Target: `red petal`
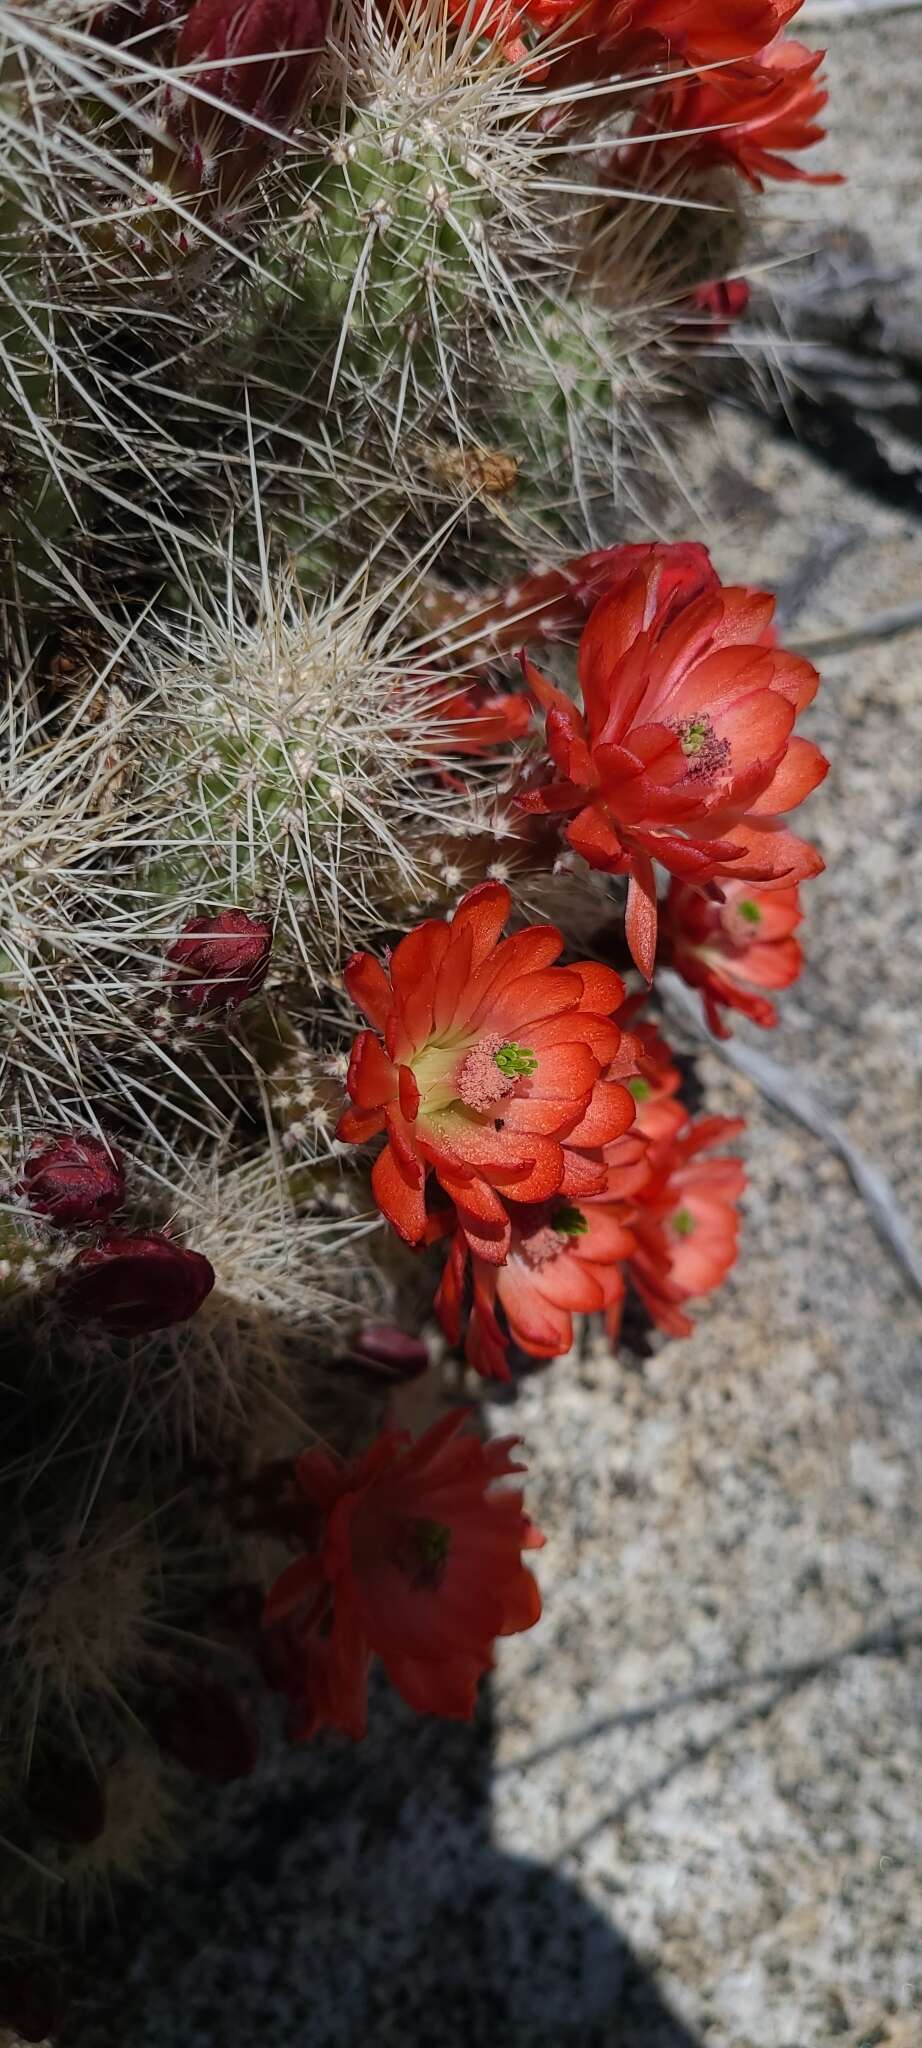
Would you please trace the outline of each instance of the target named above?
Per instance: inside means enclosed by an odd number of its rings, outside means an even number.
[[[366,1016],[375,1029],[383,1032],[393,1004],[393,994],[389,980],[381,963],[368,953],[354,953],[347,962],[343,971],[343,980],[349,994],[355,1004]]]
[[[370,1031],[362,1031],[357,1036],[352,1047],[346,1085],[353,1102],[362,1109],[381,1108],[394,1098],[397,1079],[394,1068],[384,1051],[377,1037]]]
[[[414,1074],[408,1066],[402,1064],[399,1069],[399,1098],[401,1113],[408,1122],[412,1122],[417,1118],[420,1102],[420,1092]]]
[[[372,1190],[379,1208],[406,1242],[416,1244],[422,1241],[426,1227],[426,1215],[424,1195],[424,1168],[418,1163],[418,1181],[414,1182],[406,1171],[402,1169],[390,1144],[387,1144],[376,1161],[371,1176]]]
[[[657,927],[657,907],[656,888],[652,864],[650,860],[638,854],[629,883],[625,923],[625,935],[632,958],[648,983],[652,982],[656,951]]]

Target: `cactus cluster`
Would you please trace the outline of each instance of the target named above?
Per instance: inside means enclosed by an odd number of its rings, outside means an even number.
[[[283,1547],[304,1535],[290,1505],[290,1460],[315,1442],[349,1457],[375,1433],[398,1380],[419,1373],[435,1286],[425,1246],[449,1225],[424,1188],[439,1145],[408,1135],[446,1050],[352,1052],[355,998],[383,1030],[372,956],[388,959],[419,1046],[430,1047],[400,968],[424,990],[448,915],[465,891],[514,892],[512,947],[547,948],[527,920],[554,911],[572,949],[606,957],[638,864],[563,841],[534,710],[554,687],[515,666],[518,649],[555,643],[555,673],[572,700],[571,643],[598,600],[617,592],[646,548],[633,548],[655,454],[674,467],[695,328],[718,329],[745,230],[736,152],[669,150],[661,110],[681,79],[736,58],[731,32],[708,51],[704,6],[578,9],[553,0],[207,0],[9,0],[0,7],[0,1657],[6,1711],[0,1748],[0,2038],[54,2035],[66,2004],[68,1955],[99,1894],[167,1854],[186,1812],[189,1770],[226,1779],[253,1765],[250,1698],[292,1653],[291,1616],[260,1608]],[[617,974],[585,963],[585,1042],[606,1045],[604,1090],[670,1093],[639,1036],[608,1021]],[[550,1224],[518,1159],[501,1256],[537,1264],[589,1227],[572,1203]],[[457,1084],[473,1118],[532,1082],[539,1056],[500,1029]],[[570,1116],[572,1184],[598,1194],[613,1168],[588,1099]],[[470,1234],[458,1258],[495,1257],[469,1219],[498,1214],[458,1159],[438,1172]],[[786,7],[739,8],[739,66],[756,72]],[[684,600],[712,604],[716,579],[691,548],[674,574]],[[686,720],[677,730],[691,776],[724,744]],[[445,1563],[447,1536],[412,1569],[432,1589]],[[413,1230],[401,1221],[389,1172],[413,1189]],[[652,970],[634,908],[627,941],[648,979]],[[391,1169],[366,1148],[387,1117]],[[458,1343],[461,1294],[441,1318]],[[571,778],[590,756],[571,732]],[[304,1727],[325,1714],[298,1694]],[[384,1087],[399,1064],[399,1113]],[[491,1156],[489,1187],[510,1187]]]

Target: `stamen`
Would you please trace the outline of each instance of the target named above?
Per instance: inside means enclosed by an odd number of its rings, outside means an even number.
[[[706,712],[700,712],[672,726],[678,737],[681,749],[689,763],[685,779],[703,779],[712,777],[729,767],[731,752],[729,741],[718,737],[710,717]]]
[[[538,1064],[536,1056],[528,1049],[503,1041],[496,1032],[487,1034],[466,1054],[457,1076],[457,1087],[460,1098],[467,1106],[481,1113],[488,1111],[494,1104],[513,1093],[519,1079],[533,1072]]]

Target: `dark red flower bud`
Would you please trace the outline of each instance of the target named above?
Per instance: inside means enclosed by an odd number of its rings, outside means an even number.
[[[748,306],[751,291],[748,282],[742,278],[733,278],[720,280],[697,288],[693,296],[697,306],[721,322],[728,322],[743,316]]]
[[[31,1770],[24,1799],[32,1817],[43,1831],[60,1842],[87,1844],[97,1840],[105,1828],[106,1810],[104,1789],[88,1762],[81,1755],[62,1750],[47,1753]]]
[[[207,1258],[183,1247],[159,1232],[131,1236],[112,1233],[99,1244],[80,1252],[59,1279],[63,1307],[74,1322],[99,1321],[113,1334],[131,1336],[159,1330],[192,1318],[214,1286],[215,1272]]]
[[[213,916],[190,919],[166,956],[176,971],[170,978],[173,1002],[187,1014],[234,1009],[260,989],[268,970],[272,941],[272,923],[268,917],[252,918],[236,907]]]
[[[731,324],[745,314],[750,298],[750,286],[743,277],[714,281],[696,288],[681,305],[688,315],[673,331],[673,339],[692,347],[712,341],[727,330]]]
[[[74,1981],[71,1973],[62,1969],[47,1955],[32,1953],[0,1959],[0,2026],[10,2029],[26,2043],[43,2043],[58,2031],[68,2016],[74,1995]]]
[[[251,1775],[259,1755],[259,1735],[255,1722],[232,1691],[214,1682],[178,1692],[149,1707],[146,1718],[160,1747],[188,1769],[219,1785]]]
[[[177,177],[187,191],[203,190],[215,179],[222,203],[236,198],[264,167],[278,142],[238,116],[244,115],[287,134],[297,120],[319,60],[326,31],[328,0],[198,0],[190,9],[179,38],[176,63],[196,90],[222,103],[220,109],[189,92],[169,110],[169,128],[183,155],[172,168],[155,165],[155,175],[165,174],[175,188]]]
[[[409,1381],[421,1376],[429,1367],[428,1350],[424,1343],[393,1326],[381,1323],[366,1322],[353,1342],[352,1351],[361,1363],[388,1380]]]
[[[66,1229],[105,1222],[124,1200],[125,1181],[122,1155],[95,1136],[72,1134],[38,1139],[30,1150],[17,1192],[25,1197],[31,1210]]]
[[[108,4],[101,6],[88,25],[88,33],[96,39],[110,46],[116,46],[132,41],[138,41],[145,55],[151,55],[151,38],[171,29],[177,21],[183,7],[183,0],[108,0]]]

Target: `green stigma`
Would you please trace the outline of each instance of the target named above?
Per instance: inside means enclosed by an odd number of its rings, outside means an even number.
[[[448,1525],[425,1518],[415,1518],[404,1523],[400,1530],[394,1561],[413,1587],[420,1590],[436,1590],[442,1581],[451,1549],[451,1530]]]
[[[586,1234],[589,1226],[587,1220],[579,1208],[573,1205],[566,1204],[557,1210],[552,1219],[552,1227],[554,1231],[567,1236],[576,1236]]]
[[[495,1063],[504,1077],[508,1079],[515,1079],[529,1076],[537,1070],[538,1060],[534,1052],[529,1048],[510,1042],[501,1046],[494,1055]]]
[[[709,736],[711,722],[705,713],[688,720],[683,727],[680,736],[680,744],[683,752],[688,756],[695,756],[700,752]]]
[[[672,1221],[673,1227],[680,1236],[686,1237],[690,1235],[695,1227],[695,1218],[687,1208],[681,1208],[675,1212]]]
[[[762,913],[758,904],[750,899],[743,899],[738,903],[737,908],[740,915],[748,924],[757,925],[761,920]]]
[[[645,1101],[652,1095],[652,1088],[650,1083],[641,1077],[636,1077],[627,1081],[627,1088],[634,1099],[639,1102]]]

